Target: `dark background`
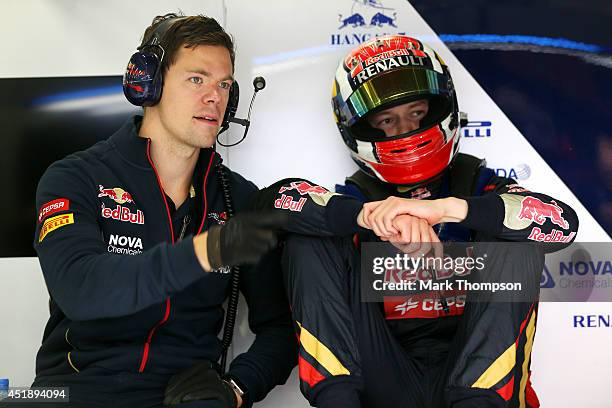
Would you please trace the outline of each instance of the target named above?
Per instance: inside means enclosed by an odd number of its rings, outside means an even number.
[[[0,121],[1,125],[0,150],[1,154],[0,167],[0,212],[3,216],[0,231],[0,256],[9,257],[36,256],[32,247],[37,211],[35,204],[36,187],[39,179],[50,164],[73,152],[85,149],[96,142],[107,138],[118,129],[128,117],[139,109],[129,104],[123,97],[120,76],[106,77],[73,77],[0,79]]]
[[[608,1],[541,0],[537,1],[487,1],[481,0],[459,1],[443,1],[415,0],[410,2],[483,88],[610,235],[612,230],[612,39],[612,3]],[[495,44],[478,42],[456,42],[452,35],[470,35],[474,34],[498,35],[502,36],[517,35],[570,40],[576,42],[599,46],[596,53],[558,47],[529,44]]]

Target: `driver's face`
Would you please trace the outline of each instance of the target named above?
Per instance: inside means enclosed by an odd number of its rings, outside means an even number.
[[[373,128],[382,129],[387,137],[395,136],[415,130],[419,128],[421,120],[427,115],[429,108],[429,101],[426,99],[419,100],[407,103],[383,110],[367,117],[368,122]]]

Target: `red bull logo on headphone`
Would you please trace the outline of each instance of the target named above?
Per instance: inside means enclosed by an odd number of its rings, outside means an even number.
[[[132,76],[137,77],[141,77],[147,75],[145,71],[141,69],[140,69],[134,64],[130,62],[127,67],[126,74]]]

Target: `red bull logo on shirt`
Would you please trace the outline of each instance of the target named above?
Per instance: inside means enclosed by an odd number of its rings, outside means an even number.
[[[521,209],[517,217],[519,220],[528,219],[540,225],[545,223],[547,218],[551,220],[551,222],[565,229],[569,228],[569,223],[562,217],[563,210],[554,200],[549,204],[542,201],[535,197],[527,196],[521,202]]]
[[[137,224],[144,225],[144,215],[141,210],[137,210],[136,213],[132,213],[129,208],[118,205],[113,209],[104,206],[103,203],[101,210],[101,215],[103,218],[112,219],[123,222],[128,222],[133,224]]]
[[[130,203],[134,203],[132,195],[128,192],[119,187],[111,188],[105,188],[101,185],[99,185],[99,192],[98,197],[108,197],[112,199],[119,204]]]

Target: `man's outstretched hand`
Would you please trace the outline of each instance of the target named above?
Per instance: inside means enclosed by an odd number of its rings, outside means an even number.
[[[243,401],[225,380],[221,379],[214,365],[209,361],[202,361],[194,366],[171,377],[165,390],[164,405],[173,405],[196,400],[217,400],[222,402],[225,407],[231,408],[240,407]]]
[[[225,266],[231,266],[245,264],[256,264],[261,257],[276,246],[278,233],[284,229],[288,222],[288,215],[284,212],[271,212],[261,212],[241,213],[231,218],[222,226],[213,226],[205,233],[199,235],[194,238],[194,248],[201,265],[207,271]]]

